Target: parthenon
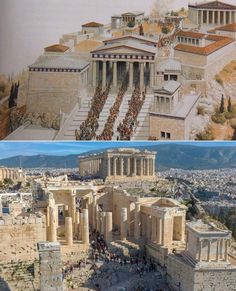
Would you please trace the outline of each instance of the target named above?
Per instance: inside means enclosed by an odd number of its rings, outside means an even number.
[[[189,11],[189,19],[194,23],[200,25],[223,25],[230,24],[236,22],[236,6],[225,3],[218,1],[213,1],[213,2],[190,4],[188,5]]]
[[[79,172],[81,176],[86,176],[99,177],[103,179],[107,179],[116,177],[117,178],[135,177],[152,178],[155,176],[155,157],[156,153],[148,151],[142,151],[130,148],[126,149],[118,148],[120,149],[108,150],[102,154],[85,156],[79,158]]]

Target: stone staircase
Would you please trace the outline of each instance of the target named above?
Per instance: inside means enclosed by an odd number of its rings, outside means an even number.
[[[119,114],[115,122],[113,129],[114,133],[113,138],[115,141],[119,135],[119,131],[118,133],[117,128],[118,127],[120,123],[122,123],[124,118],[125,118],[126,113],[127,113],[129,108],[129,104],[128,103],[132,96],[132,94],[125,94],[125,96],[124,96],[120,107]]]
[[[153,95],[147,94],[143,105],[142,108],[139,113],[137,119],[138,125],[133,136],[132,135],[131,140],[148,140],[149,136],[149,131],[150,127],[149,120],[149,111],[153,101]]]
[[[86,97],[82,103],[82,106],[79,108],[78,102],[62,126],[57,135],[55,139],[58,140],[75,140],[75,130],[79,128],[82,123],[86,120],[91,104],[92,98],[94,97]]]
[[[96,132],[96,134],[97,136],[101,134],[103,131],[105,124],[110,113],[110,109],[113,105],[115,101],[116,97],[112,94],[113,95],[109,95],[103,108],[102,112],[101,112],[98,120],[98,124],[99,126]]]
[[[21,262],[17,263],[1,263],[0,266],[0,290],[3,291],[27,291],[31,291],[39,290],[39,269],[38,262]]]

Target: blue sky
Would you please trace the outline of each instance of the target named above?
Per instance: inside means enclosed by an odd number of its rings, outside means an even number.
[[[111,147],[123,147],[144,146],[148,146],[163,143],[165,142],[0,142],[0,159],[1,159],[18,155],[24,155],[28,156],[31,155],[46,154],[51,155],[61,155],[78,154],[92,150],[102,149]],[[171,143],[180,144],[200,146],[236,146],[236,142],[173,142]]]

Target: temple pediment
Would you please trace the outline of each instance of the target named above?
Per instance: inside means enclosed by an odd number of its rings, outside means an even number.
[[[189,5],[189,7],[192,7],[200,9],[211,9],[222,10],[220,9],[225,10],[236,10],[236,6],[234,5],[233,5],[226,3],[218,1],[213,1],[211,2],[203,3],[201,4]]]
[[[152,56],[156,54],[156,49],[152,47],[148,48],[143,48],[141,47],[139,48],[126,45],[119,45],[111,47],[104,46],[95,50],[90,53],[95,54],[124,54],[131,55],[133,54],[138,55],[136,54],[145,55],[152,55]]]

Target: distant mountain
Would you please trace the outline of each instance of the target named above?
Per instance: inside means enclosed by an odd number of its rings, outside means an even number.
[[[167,144],[161,144],[143,147],[134,147],[138,149],[145,149],[155,151],[157,151],[156,168],[159,170],[163,170],[171,168],[192,169],[206,169],[229,168],[236,168],[236,146],[232,146],[204,147],[169,143]],[[78,155],[54,156],[52,155],[16,156],[0,160],[0,165],[10,167],[36,168],[40,167],[45,168],[49,167],[56,168],[74,168],[78,167],[78,157],[86,153]],[[102,150],[90,151],[85,154],[88,154],[104,151],[104,149]]]

